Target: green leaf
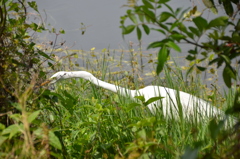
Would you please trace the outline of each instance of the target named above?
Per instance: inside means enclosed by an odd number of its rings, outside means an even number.
[[[142,0],[143,4],[147,7],[151,9],[154,9],[153,5],[147,0]]]
[[[185,150],[184,154],[181,156],[181,159],[196,159],[198,156],[198,148],[195,148],[187,147]]]
[[[59,33],[64,34],[65,34],[65,30],[61,29],[60,28]]]
[[[202,36],[201,35],[198,29],[194,27],[192,27],[190,25],[189,30],[198,37]]]
[[[142,35],[141,31],[139,27],[138,26],[136,30],[137,32],[137,36],[138,40],[141,40]]]
[[[172,48],[176,51],[181,52],[181,49],[178,45],[171,41],[169,41],[165,44],[168,46]]]
[[[0,146],[9,138],[5,136],[4,136],[0,136]]]
[[[11,3],[9,8],[8,11],[14,11],[18,12],[20,8],[19,7],[19,3],[13,3],[15,2]],[[1,5],[2,5],[2,4],[1,3]]]
[[[205,67],[197,66],[197,68],[201,71],[205,71],[207,69]]]
[[[215,63],[220,63],[218,62],[223,61],[219,59],[221,58],[218,57],[214,59],[209,62],[209,65],[211,65]],[[222,65],[218,65],[218,67],[220,66]],[[221,62],[221,63],[222,63],[223,62]]]
[[[228,17],[226,16],[223,16],[216,18],[210,21],[207,27],[209,28],[213,27],[226,26],[228,22]]]
[[[1,131],[5,129],[5,125],[1,123],[0,124],[0,131]]]
[[[148,49],[153,48],[162,47],[163,43],[161,41],[158,41],[154,42],[150,44],[149,45],[147,48]]]
[[[2,131],[2,135],[9,134],[9,139],[10,139],[18,133],[21,133],[23,130],[23,125],[21,124],[22,125],[14,124],[7,127],[7,128]]]
[[[120,24],[123,25],[127,17],[127,15],[123,16],[121,16],[120,19]]]
[[[225,10],[227,14],[227,15],[231,17],[233,14],[234,10],[230,0],[223,0],[223,5]]]
[[[174,29],[179,26],[179,22],[177,21],[173,22],[175,23],[167,23],[172,26],[170,27],[169,31],[171,32],[175,32]]]
[[[229,70],[228,66],[225,66],[224,70],[223,71],[223,78],[226,85],[226,86],[230,88],[231,86],[231,76],[229,76],[229,74],[230,70]]]
[[[32,22],[30,25],[31,28],[35,31],[37,31],[39,26],[35,23]]]
[[[144,22],[144,15],[142,14],[138,14],[139,20],[142,22]]]
[[[28,2],[28,5],[36,11],[39,12],[37,6],[36,2],[34,1],[30,1],[32,2]]]
[[[213,0],[202,0],[204,4],[207,8],[211,9],[211,11],[215,14],[219,13],[218,12],[218,11],[215,5],[214,4]]]
[[[181,22],[178,27],[180,31],[181,31],[186,34],[188,34],[186,35],[192,39],[194,39],[194,37],[192,33],[187,31],[187,28],[185,26],[185,24],[184,26]]]
[[[213,60],[215,54],[214,53],[210,55],[209,55],[208,59],[209,61]]]
[[[130,111],[134,109],[139,106],[141,106],[141,104],[137,103],[130,103],[127,107],[127,111]]]
[[[169,32],[170,32],[167,26],[162,23],[160,23],[159,26]]]
[[[137,133],[138,137],[142,138],[145,142],[147,138],[147,136],[146,131],[143,129],[141,130]]]
[[[148,26],[144,24],[142,26],[144,30],[147,35],[150,33],[150,30]]]
[[[208,24],[207,20],[199,16],[200,17],[193,18],[193,21],[199,30],[201,32],[206,29],[206,28]]]
[[[240,112],[240,90],[236,91],[234,99],[234,102],[232,108],[236,114],[236,112]]]
[[[167,20],[168,18],[172,16],[173,18],[173,15],[171,13],[167,12],[162,12],[160,18],[159,22],[163,22]]]
[[[224,60],[227,64],[231,64],[229,63],[231,62],[228,56],[222,54],[222,55],[219,56],[223,59],[224,59]]]
[[[213,0],[202,0],[204,4],[207,8],[210,8],[213,13],[216,14],[218,13],[217,9],[214,4]]]
[[[34,121],[38,116],[41,111],[39,110],[37,111],[36,111],[29,115],[27,120],[28,120],[29,123],[33,123],[31,122]]]
[[[134,24],[137,24],[138,23],[137,20],[136,16],[134,14],[130,14],[132,15],[129,15],[129,17]]]
[[[190,67],[187,71],[186,76],[188,76],[193,70],[195,66],[194,65]]]
[[[149,99],[145,102],[145,104],[146,106],[158,100],[160,100],[165,97],[153,97]],[[158,91],[157,89],[156,91]]]
[[[181,40],[186,38],[187,37],[183,35],[178,33],[173,33],[175,34],[172,34],[168,37],[170,37],[174,40],[177,40],[179,42]]]
[[[143,102],[145,102],[145,97],[143,96],[135,96],[134,98],[138,99]]]
[[[148,7],[143,6],[142,8],[145,15],[146,20],[149,22],[152,21],[150,22],[155,22],[156,17],[155,19],[155,13],[147,8]]]
[[[214,7],[214,3],[213,0],[202,0],[202,1],[207,8],[211,8]]]
[[[127,27],[123,27],[122,35],[123,34],[129,34],[135,29],[135,25],[128,25]]]
[[[240,43],[240,36],[239,31],[234,31],[232,34],[231,42],[232,41],[236,43]]]
[[[187,52],[190,54],[191,54],[195,55],[199,53],[199,50],[198,52],[197,47],[194,48],[196,49],[191,49]]]
[[[50,145],[51,145],[56,148],[60,150],[62,149],[62,146],[59,139],[58,138],[54,133],[55,132],[50,131],[49,133],[49,137]]]
[[[211,10],[214,14],[218,14],[218,11],[216,7],[215,6],[211,8]]]
[[[214,119],[210,121],[209,127],[211,138],[214,140],[216,140],[216,138],[220,131],[222,126],[224,125],[224,121],[220,121],[218,124],[215,119]]]
[[[54,28],[52,28],[52,33],[56,33],[56,29]]]
[[[38,49],[38,54],[46,58],[47,59],[52,60],[50,56],[42,51]]]
[[[236,71],[231,65],[227,65],[229,69],[229,70],[228,74],[230,75],[232,79],[237,80],[237,76],[236,78],[237,74],[236,76]]]
[[[161,29],[151,28],[151,30],[157,31],[165,35],[166,35],[165,31]]]
[[[162,3],[166,3],[170,1],[171,0],[159,0],[158,3],[161,4]]]
[[[166,45],[162,45],[164,46],[159,50],[158,57],[158,61],[156,70],[157,76],[163,69],[164,65],[166,62],[169,54],[169,50],[167,49]]]
[[[188,55],[186,58],[187,60],[192,61],[196,59],[196,57],[191,55]]]

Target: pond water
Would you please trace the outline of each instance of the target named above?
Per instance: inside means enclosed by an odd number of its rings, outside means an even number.
[[[76,49],[88,50],[94,47],[98,49],[108,48],[115,49],[123,48],[128,49],[128,44],[130,40],[137,45],[138,43],[135,32],[125,37],[125,40],[122,38],[120,26],[120,17],[123,16],[128,8],[122,6],[127,3],[127,0],[100,0],[102,1],[94,0],[50,0],[36,0],[40,11],[44,17],[45,13],[42,11],[45,10],[46,14],[47,22],[57,29],[63,28],[66,32],[66,34],[61,36],[62,39],[66,40],[68,45],[75,43],[73,48]],[[175,9],[179,7],[185,9],[193,6],[194,0],[173,0],[168,4]],[[159,34],[154,33],[149,36],[143,36],[142,43],[144,48],[151,42],[155,40],[160,39]],[[86,32],[82,36],[81,26],[81,22],[87,27]],[[195,0],[195,4],[198,4],[199,10],[204,8],[203,4]]]
[[[123,16],[128,8],[122,6],[127,3],[127,1],[113,0],[67,0],[36,0],[39,10],[42,14],[45,22],[58,30],[62,28],[66,33],[58,37],[58,42],[66,41],[65,45],[71,47],[68,49],[89,51],[94,47],[96,51],[102,52],[100,51],[105,48],[115,51],[110,51],[110,56],[114,52],[115,60],[119,61],[123,54],[122,50],[129,50],[129,43],[131,43],[132,48],[136,50],[140,48],[135,32],[128,35],[123,39],[120,27],[120,17]],[[143,55],[144,71],[144,75],[155,69],[153,63],[148,63],[149,59],[149,55],[156,59],[156,50],[146,50],[147,45],[151,42],[161,39],[161,34],[157,34],[153,32],[149,36],[143,35],[141,46]],[[194,5],[192,4],[197,4],[200,10],[205,8],[201,2],[196,0],[173,0],[168,4],[175,9],[179,7],[185,9]],[[176,57],[178,65],[186,65],[184,57],[185,57],[190,46],[186,43],[181,45],[182,50],[181,54],[173,52],[171,56]],[[127,51],[124,53],[123,60],[131,62],[132,55]],[[54,34],[47,34],[44,40],[50,40],[54,41],[55,37]],[[204,12],[209,19],[213,18],[214,15],[208,12]],[[78,61],[82,67],[85,67],[82,60],[80,58]],[[131,64],[127,64],[125,70],[131,69]],[[81,27],[87,27],[83,35],[82,33]],[[116,71],[114,68],[109,71]]]

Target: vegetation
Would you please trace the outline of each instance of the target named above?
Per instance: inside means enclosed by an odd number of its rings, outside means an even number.
[[[58,144],[59,140],[52,130],[48,129],[48,127],[39,117],[38,121],[37,118],[41,112],[39,105],[38,99],[42,92],[37,86],[46,79],[46,67],[50,66],[53,64],[47,60],[51,60],[51,53],[49,56],[41,50],[36,48],[36,35],[46,30],[38,11],[36,2],[27,2],[24,0],[20,0],[16,2],[5,0],[1,0],[0,11],[1,22],[0,33],[0,105],[1,103],[0,112],[1,112],[0,119],[1,123],[0,126],[1,131],[0,144],[1,158],[14,158],[18,157],[23,158],[31,158],[36,155],[40,158],[45,158],[52,155],[51,147],[50,145],[57,149],[61,149],[61,145]],[[40,19],[39,24],[30,21],[31,17],[29,9],[32,9],[34,17]]]
[[[240,37],[239,33],[240,29],[240,20],[235,18],[235,17],[239,11],[238,7],[234,15],[233,12],[231,1],[218,1],[223,4],[228,15],[231,16],[232,20],[226,16],[221,16],[209,21],[202,16],[203,12],[199,12],[196,5],[189,11],[178,8],[174,10],[166,3],[171,0],[161,0],[157,1],[153,0],[142,0],[142,4],[138,5],[136,0],[130,0],[128,5],[130,8],[125,16],[121,16],[121,22],[124,35],[136,30],[138,39],[141,40],[142,34],[140,27],[141,26],[146,34],[148,34],[152,31],[156,31],[158,34],[162,34],[164,38],[159,41],[152,42],[148,47],[148,49],[153,48],[159,48],[157,69],[156,70],[158,75],[163,69],[163,67],[168,58],[171,49],[181,53],[181,49],[178,44],[183,42],[193,46],[195,48],[188,51],[189,55],[185,58],[191,62],[188,74],[196,67],[199,71],[205,71],[209,65],[217,64],[218,68],[224,64],[223,75],[224,81],[227,86],[231,88],[231,80],[238,80],[238,73],[236,69],[236,65],[232,66],[232,61],[240,56],[239,49]],[[203,0],[204,4],[209,8],[213,9],[217,12],[215,5],[213,4],[213,0]],[[127,26],[123,25],[128,18],[133,24]],[[232,0],[233,4],[239,5],[239,1]],[[207,66],[203,65],[206,60],[208,60]],[[188,28],[189,22],[193,23]],[[240,63],[238,58],[236,64]],[[169,11],[160,11],[166,9]],[[154,26],[151,29],[150,26]]]
[[[113,51],[105,49],[99,54],[92,49],[86,53],[92,57],[83,59],[85,51],[71,51],[60,49],[64,43],[57,44],[57,38],[64,30],[57,32],[46,28],[38,11],[36,2],[29,2],[22,0],[16,2],[5,0],[1,0],[0,13],[1,20],[0,35],[0,113],[0,158],[114,158],[118,159],[125,158],[220,158],[240,158],[239,145],[240,130],[237,126],[231,129],[224,129],[224,121],[218,121],[214,119],[208,122],[194,122],[195,119],[189,121],[168,119],[164,118],[160,111],[155,116],[149,112],[143,99],[136,102],[100,88],[81,79],[72,79],[60,82],[56,85],[54,91],[39,86],[46,78],[48,72],[54,72],[60,70],[72,70],[80,68],[71,57],[81,57],[87,69],[100,79],[123,86],[128,86],[132,89],[144,87],[140,72],[144,65],[140,62],[143,57],[141,48],[137,52],[130,48],[130,56],[132,60],[129,65],[131,71],[126,71],[122,66],[122,61],[115,62],[113,57],[109,56]],[[235,85],[231,88],[232,82],[239,80],[238,65],[233,65],[233,60],[239,60],[239,21],[235,23],[234,19],[237,14],[231,14],[231,9],[225,9],[229,17],[233,17],[233,22],[226,17],[219,17],[209,22],[202,17],[192,17],[193,26],[186,27],[184,23],[197,13],[197,8],[195,7],[189,11],[174,10],[167,4],[168,0],[152,1],[142,0],[142,5],[137,5],[136,1],[131,1],[131,7],[121,19],[123,33],[127,34],[136,29],[139,41],[142,35],[139,25],[147,34],[154,30],[166,36],[166,38],[150,44],[148,48],[159,48],[157,68],[157,74],[163,70],[164,78],[154,77],[154,85],[162,85],[181,90],[211,101],[217,107],[238,118],[240,89]],[[217,63],[217,67],[224,66],[223,77],[229,89],[223,96],[220,92],[217,84],[212,89],[205,86],[199,77],[199,71],[211,70],[213,76],[217,76],[209,66]],[[191,62],[187,74],[190,78],[186,78],[181,68],[174,64],[169,57],[171,49],[181,51],[179,44],[182,40],[194,45],[194,49],[190,50],[187,59]],[[44,47],[37,43],[37,35],[45,31],[55,34],[56,38],[54,42],[46,43]],[[161,12],[160,15],[155,14],[162,6],[166,6],[170,12]],[[113,72],[108,68],[116,64],[120,72]],[[233,25],[232,35],[227,34],[225,28]],[[128,18],[135,24],[124,26],[124,22]],[[149,56],[148,62],[155,67],[153,56]],[[199,42],[203,36],[207,36],[209,41]],[[56,54],[60,51],[68,55],[60,57]],[[38,22],[31,21],[31,15],[38,18]],[[204,61],[209,61],[207,66],[199,66]],[[230,4],[224,1],[220,1],[225,6]],[[148,24],[154,24],[155,28],[150,28]],[[28,14],[30,9],[33,14]],[[217,9],[214,4],[213,9]]]
[[[212,64],[217,64],[217,68],[224,67],[222,76],[227,88],[235,87],[239,80],[239,67],[240,59],[239,61],[240,49],[239,45],[240,43],[240,21],[238,17],[239,11],[239,1],[233,0],[228,1],[224,0],[219,0],[218,5],[212,0],[203,0],[204,5],[214,13],[217,14],[218,11],[217,6],[223,6],[225,11],[228,16],[220,16],[210,21],[203,17],[204,9],[202,12],[198,11],[197,6],[195,6],[189,11],[178,8],[176,10],[172,9],[170,5],[166,4],[171,0],[142,0],[141,2],[133,0],[129,0],[127,7],[131,8],[121,17],[122,31],[123,35],[128,34],[136,30],[138,40],[141,40],[142,34],[142,29],[148,35],[152,31],[159,33],[163,38],[158,41],[152,42],[148,47],[148,49],[153,48],[159,48],[157,66],[156,71],[158,75],[163,69],[165,64],[169,57],[172,50],[179,52],[181,52],[181,48],[179,44],[186,43],[193,46],[193,49],[189,49],[189,54],[186,58],[190,63],[187,76],[194,70],[201,72],[206,71]],[[235,99],[233,103],[227,103],[233,107],[226,112],[231,114],[235,113],[239,113],[239,107],[240,105],[239,100],[240,94],[239,85],[234,96]],[[125,21],[129,20],[133,23],[126,26]],[[190,153],[196,153],[198,145]],[[239,155],[238,153],[231,154],[235,157]],[[236,142],[234,146],[238,145],[240,144]],[[210,122],[210,131],[212,126]],[[237,137],[240,134],[236,133]],[[211,149],[214,150],[215,146]],[[236,8],[234,12],[234,7]],[[212,155],[207,153],[207,155]]]

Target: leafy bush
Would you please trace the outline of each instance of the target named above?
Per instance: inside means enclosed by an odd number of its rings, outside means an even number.
[[[46,60],[51,60],[51,58],[41,50],[36,47],[35,38],[38,35],[36,34],[46,30],[44,26],[43,22],[38,23],[31,22],[32,20],[28,10],[31,9],[35,17],[40,16],[38,11],[36,2],[27,2],[24,0],[19,0],[18,2],[7,0],[1,1],[0,12],[1,21],[0,25],[0,85],[0,110],[1,114],[0,119],[1,123],[0,126],[1,130],[0,143],[1,158],[16,158],[17,156],[21,158],[34,158],[31,156],[37,156],[40,158],[45,158],[54,155],[54,150],[61,149],[61,145],[53,130],[49,130],[45,124],[38,117],[42,112],[39,108],[38,101],[38,97],[41,96],[42,91],[38,86],[46,77],[46,68],[49,66],[45,65]]]
[[[158,57],[158,62],[156,71],[158,75],[163,69],[163,67],[167,60],[171,50],[172,49],[178,52],[182,52],[178,44],[183,43],[187,43],[195,48],[189,50],[186,59],[191,62],[190,68],[188,74],[195,68],[200,71],[205,71],[209,65],[217,64],[218,68],[224,64],[223,77],[225,84],[229,87],[231,87],[231,81],[234,80],[234,81],[238,80],[238,69],[231,62],[236,59],[236,64],[240,63],[238,58],[240,54],[239,41],[240,43],[240,22],[239,18],[235,23],[234,18],[232,21],[226,16],[221,16],[209,21],[202,16],[202,13],[197,10],[197,6],[194,6],[190,11],[182,10],[180,7],[174,10],[166,3],[171,0],[161,0],[157,1],[151,0],[142,0],[142,3],[138,5],[137,1],[129,1],[129,5],[130,9],[128,9],[126,15],[121,17],[122,33],[124,35],[128,34],[136,30],[138,39],[141,40],[142,36],[142,29],[147,35],[152,31],[156,32],[161,35],[162,34],[164,38],[161,40],[153,42],[148,46],[148,49],[153,48],[159,48]],[[219,1],[223,4],[228,15],[233,15],[233,10],[226,7],[227,6],[232,7],[231,1]],[[133,23],[125,27],[125,21],[129,19]],[[204,2],[209,4],[213,0],[205,0]],[[165,7],[168,11],[162,11],[160,10]],[[233,1],[234,3],[239,5],[239,2]],[[211,8],[215,5],[212,4],[209,8]],[[205,66],[205,61],[209,63]],[[188,26],[191,21],[192,25]],[[239,10],[235,11],[239,13]]]
[[[228,16],[220,16],[209,21],[203,17],[203,13],[198,11],[196,5],[189,11],[178,8],[175,11],[171,6],[166,3],[171,0],[161,0],[157,1],[153,0],[143,0],[141,1],[129,0],[126,6],[131,8],[127,10],[126,15],[122,16],[120,21],[123,35],[131,33],[135,30],[139,41],[142,37],[142,29],[147,35],[151,32],[156,32],[161,35],[162,39],[149,44],[148,49],[153,48],[158,48],[158,59],[156,71],[158,75],[163,69],[166,62],[169,58],[171,51],[181,52],[181,48],[179,44],[186,43],[194,49],[188,49],[188,54],[186,58],[191,63],[187,75],[189,75],[193,70],[197,70],[199,72],[206,71],[210,65],[216,64],[219,69],[222,65],[224,67],[222,76],[225,83],[229,90],[235,89],[235,93],[233,96],[233,100],[228,105],[233,107],[225,112],[228,114],[239,114],[240,103],[239,98],[240,91],[238,83],[239,81],[239,64],[240,46],[239,48],[240,38],[240,19],[235,17],[238,16],[240,3],[236,0],[227,1],[227,0],[218,1],[220,5],[223,5],[225,11]],[[236,148],[239,144],[235,137],[239,137],[239,130],[238,125],[234,132],[235,133],[230,132],[226,133],[218,130],[222,122],[218,124],[212,121],[209,125],[211,136],[214,142],[214,146],[207,151],[203,157],[216,158],[238,158],[239,154]],[[182,158],[195,158],[202,155],[198,148],[203,146],[201,142],[187,148]],[[217,8],[213,0],[203,0],[203,2],[207,8],[211,9],[217,15]],[[230,145],[231,149],[226,149],[224,146],[230,137]],[[132,24],[125,26],[126,21],[131,21]],[[166,11],[161,11],[162,7],[168,10]],[[236,11],[234,11],[233,6],[236,6]],[[221,152],[218,156],[217,152]]]
[[[137,97],[139,102],[124,98],[93,85],[81,79],[75,79],[59,82],[55,87],[55,92],[38,86],[46,79],[46,72],[53,70],[63,70],[74,69],[74,64],[70,58],[75,53],[57,59],[54,52],[56,47],[61,47],[62,43],[58,46],[56,45],[57,37],[63,30],[58,33],[52,30],[56,35],[55,41],[49,43],[51,49],[47,54],[35,42],[34,35],[48,30],[40,20],[39,24],[30,21],[29,9],[33,10],[35,16],[40,16],[35,2],[28,2],[24,0],[16,2],[5,0],[0,7],[1,26],[0,31],[0,98],[1,110],[0,139],[0,158],[7,158],[173,158],[181,156],[185,158],[207,157],[216,158],[239,158],[239,129],[235,129],[231,132],[221,129],[222,122],[211,121],[209,125],[201,122],[197,123],[181,120],[165,119],[160,111],[154,117],[145,106],[149,101],[145,101],[143,97]],[[214,60],[208,57],[208,50],[214,50],[214,46],[218,44],[223,48],[212,63],[227,64],[225,73],[232,75],[225,78],[225,82],[228,86],[230,81],[237,79],[237,73],[231,63],[231,59],[236,59],[239,53],[238,38],[234,39],[233,36],[220,34],[215,31],[216,27],[222,29],[227,25],[232,25],[238,28],[236,24],[228,22],[227,17],[221,17],[208,22],[204,18],[198,17],[193,18],[194,26],[184,27],[185,20],[190,20],[196,11],[196,7],[189,11],[187,16],[183,17],[185,12],[178,9],[174,11],[166,3],[169,0],[151,1],[142,0],[143,5],[139,6],[134,4],[132,10],[128,10],[126,16],[122,17],[123,33],[127,34],[136,29],[139,40],[142,34],[139,25],[148,34],[153,29],[166,35],[166,39],[161,41],[150,44],[149,48],[160,48],[157,69],[158,74],[164,68],[162,64],[167,61],[171,48],[177,51],[182,50],[176,43],[182,41],[193,43],[195,47],[187,58],[191,63],[190,73],[195,67],[201,71],[208,68],[198,64],[206,59]],[[208,95],[200,89],[205,88],[196,76],[186,83],[179,68],[175,68],[168,65],[165,70],[165,80],[155,79],[162,85],[166,85],[208,99]],[[110,82],[119,83],[123,86],[137,87],[135,77],[138,73],[134,68],[143,68],[135,61],[131,61],[132,72],[121,76],[127,78],[127,80],[116,81],[114,75],[107,72],[109,62],[96,57],[97,61],[95,75],[102,80],[106,80],[106,74]],[[232,89],[223,98],[227,104],[223,104],[222,100],[213,100],[213,104],[231,113],[239,111],[239,91]],[[153,11],[164,5],[171,11],[156,16]],[[210,39],[208,43],[198,43],[198,41],[207,30],[211,31],[207,34]],[[130,18],[135,25],[124,26],[125,18]],[[149,28],[148,23],[154,23],[162,28]],[[197,53],[202,49],[203,58],[198,60]],[[221,94],[213,94],[210,99],[218,99]],[[90,53],[92,57],[96,56],[93,48]],[[167,23],[171,17],[176,21]],[[231,50],[237,52],[232,57]],[[65,59],[68,63],[59,63]],[[133,60],[135,53],[131,50]],[[137,23],[137,15],[141,23]],[[140,83],[139,88],[144,84]],[[233,47],[229,48],[230,43]]]

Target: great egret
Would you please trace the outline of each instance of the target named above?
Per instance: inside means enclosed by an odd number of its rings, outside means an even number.
[[[146,101],[151,98],[156,97],[162,97],[161,100],[155,101],[147,105],[151,112],[155,113],[157,109],[162,110],[164,116],[169,118],[169,116],[174,118],[179,117],[179,113],[181,110],[183,117],[187,118],[196,116],[201,117],[215,117],[219,115],[224,115],[223,111],[213,106],[206,101],[190,94],[172,89],[164,87],[158,86],[148,86],[144,88],[136,90],[131,90],[102,81],[93,76],[91,73],[84,71],[76,71],[70,72],[60,71],[51,76],[50,79],[43,83],[42,85],[49,83],[54,83],[61,79],[76,78],[82,78],[88,80],[94,84],[103,88],[119,94],[123,96],[126,96],[134,99],[135,96],[144,96]]]

